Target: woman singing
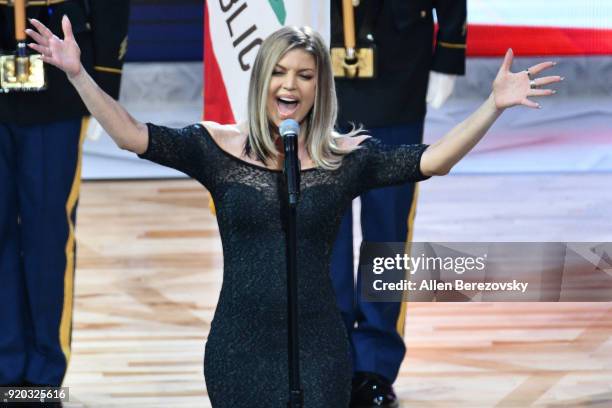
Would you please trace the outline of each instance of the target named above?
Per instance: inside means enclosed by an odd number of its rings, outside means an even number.
[[[40,22],[33,20],[34,29],[26,32],[35,41],[29,46],[43,55],[44,61],[64,71],[91,112],[120,148],[131,151],[146,159],[177,169],[194,178],[209,190],[217,206],[217,218],[223,247],[224,263],[223,285],[208,338],[204,360],[206,385],[213,408],[285,407],[288,395],[286,277],[285,232],[282,199],[282,152],[279,148],[278,125],[289,117],[299,122],[298,156],[301,163],[301,194],[298,206],[298,291],[301,376],[306,408],[341,408],[349,405],[352,372],[350,350],[343,322],[336,304],[328,272],[332,245],[342,216],[353,199],[367,190],[445,174],[474,147],[505,109],[517,105],[540,107],[527,97],[551,95],[554,91],[534,88],[560,81],[558,76],[531,78],[555,64],[547,61],[517,74],[510,71],[513,55],[509,49],[494,83],[492,93],[479,109],[433,145],[409,145],[386,147],[360,130],[341,135],[334,130],[337,105],[329,53],[319,34],[308,28],[284,27],[269,36],[261,46],[253,66],[248,94],[248,126],[222,125],[208,121],[177,130],[137,121],[117,102],[103,92],[83,68],[68,18],[63,18],[64,39],[57,38]]]

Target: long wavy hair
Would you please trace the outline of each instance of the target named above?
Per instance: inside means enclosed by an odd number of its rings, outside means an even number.
[[[341,148],[336,142],[337,138],[343,136],[353,136],[363,131],[362,127],[354,128],[346,134],[342,134],[333,129],[337,118],[337,100],[329,51],[320,35],[309,27],[290,27],[286,26],[276,31],[263,41],[254,62],[251,74],[248,96],[248,137],[245,146],[245,154],[251,157],[255,156],[262,164],[279,155],[271,133],[271,126],[275,126],[269,121],[267,110],[267,100],[271,77],[276,64],[287,52],[296,49],[303,49],[314,57],[317,70],[317,79],[314,105],[304,119],[305,124],[302,128],[305,133],[305,144],[308,154],[317,167],[330,170],[336,169],[340,166],[343,156],[359,147]]]

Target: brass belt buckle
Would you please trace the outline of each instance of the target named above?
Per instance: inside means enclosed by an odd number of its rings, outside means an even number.
[[[0,55],[0,91],[5,93],[9,92],[18,91],[26,92],[39,91],[46,89],[44,65],[41,55],[32,55],[21,57],[14,55]]]
[[[27,92],[38,91],[45,89],[45,72],[43,58],[40,54],[28,55],[27,42],[27,38],[25,31],[27,22],[26,15],[26,0],[22,0],[17,2],[10,0],[8,3],[14,6],[15,38],[17,45],[15,52],[10,55],[0,55],[0,92],[5,93],[15,91]]]
[[[342,10],[344,43],[344,47],[332,47],[330,51],[333,74],[335,78],[374,78],[376,74],[375,59],[375,45],[370,34],[368,34],[368,41],[365,47],[358,47],[355,34],[355,24],[354,7],[358,6],[360,1],[352,0],[342,0]]]
[[[363,47],[352,50],[341,47],[333,47],[331,50],[331,56],[333,73],[335,78],[363,78],[361,79],[374,78],[376,75],[375,60],[375,47]]]

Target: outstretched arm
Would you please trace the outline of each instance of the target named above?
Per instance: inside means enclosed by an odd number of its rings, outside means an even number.
[[[146,151],[149,137],[147,126],[133,118],[119,103],[103,91],[95,82],[82,66],[80,59],[80,50],[75,40],[69,20],[65,15],[62,20],[62,25],[64,36],[63,40],[54,35],[50,30],[35,18],[30,20],[36,30],[27,29],[26,33],[36,42],[28,44],[31,48],[42,54],[44,62],[55,66],[65,72],[90,112],[98,121],[120,148],[140,154]]]
[[[479,109],[454,128],[442,138],[433,144],[423,153],[420,165],[423,175],[444,175],[478,143],[505,109],[513,106],[522,105],[532,108],[540,108],[539,104],[527,98],[534,96],[548,96],[554,94],[555,90],[545,89],[536,89],[536,87],[552,84],[564,79],[559,76],[549,76],[535,79],[535,75],[555,65],[555,62],[544,62],[531,67],[526,71],[515,73],[510,72],[514,53],[509,49],[506,54],[496,78],[493,83],[493,91]]]

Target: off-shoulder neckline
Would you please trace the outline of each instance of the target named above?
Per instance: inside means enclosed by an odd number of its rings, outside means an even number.
[[[272,172],[277,173],[281,173],[284,171],[281,169],[274,169],[252,163],[242,159],[222,148],[212,136],[208,130],[202,123],[197,124],[203,129],[204,133],[210,140],[215,147],[217,149],[224,155],[229,158],[235,161],[244,165],[258,169],[264,171]],[[306,168],[300,169],[300,173],[308,172],[320,169],[320,167],[310,167]],[[362,141],[359,146],[363,144],[373,137],[369,137]]]

